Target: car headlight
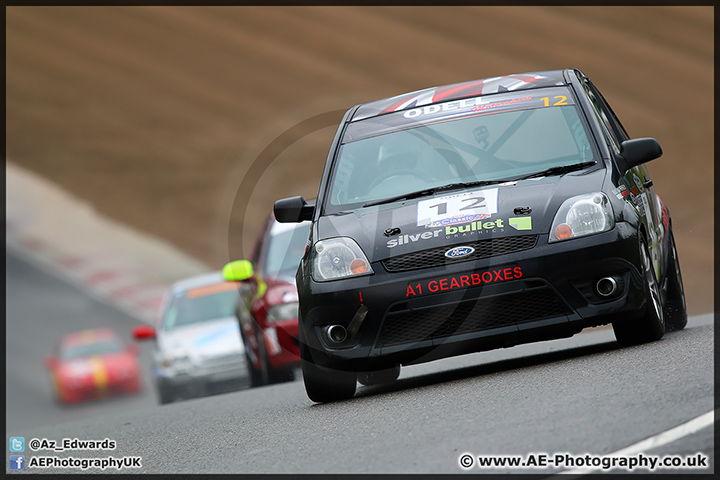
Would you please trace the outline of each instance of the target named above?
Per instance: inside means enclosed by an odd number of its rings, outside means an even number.
[[[365,255],[354,240],[344,237],[338,237],[319,241],[314,245],[311,253],[312,257],[312,278],[318,282],[334,280],[348,277],[366,275],[374,273]]]
[[[177,369],[184,367],[189,367],[191,364],[191,360],[186,352],[182,350],[176,350],[163,357],[162,362],[161,361],[162,366],[167,368],[174,367]]]
[[[614,226],[614,217],[611,205],[606,195],[601,192],[596,192],[572,197],[563,202],[555,216],[552,225],[548,242],[554,242],[576,238],[595,234],[611,230]]]
[[[269,323],[298,319],[298,302],[288,303],[275,305],[269,308],[267,313],[266,320]]]

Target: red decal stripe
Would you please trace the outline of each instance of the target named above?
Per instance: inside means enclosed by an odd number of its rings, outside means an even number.
[[[469,96],[475,94],[480,95],[482,92],[482,88],[485,83],[481,80],[457,85],[452,88],[441,89],[433,96],[433,102],[437,102],[448,98],[460,96],[455,94],[466,91],[468,92],[461,96]]]

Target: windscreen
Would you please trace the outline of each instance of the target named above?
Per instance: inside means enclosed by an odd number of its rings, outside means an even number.
[[[105,355],[120,352],[124,350],[124,347],[118,340],[109,340],[83,344],[79,344],[67,347],[62,350],[60,356],[64,360],[68,360],[99,355]]]
[[[347,128],[335,162],[327,204],[329,213],[402,194],[459,182],[494,181],[508,181],[550,168],[594,161],[595,155],[579,111],[567,87],[555,87],[510,94],[500,94],[426,106],[351,123]]]
[[[163,323],[163,329],[168,330],[179,327],[227,317],[235,316],[235,309],[238,298],[238,287],[233,283],[228,282],[189,290],[174,297],[168,307],[167,313]]]
[[[279,276],[288,277],[294,277],[305,250],[309,235],[310,227],[310,222],[303,222],[299,224],[279,223],[274,223],[271,229],[264,257],[263,268],[263,275],[275,278]]]

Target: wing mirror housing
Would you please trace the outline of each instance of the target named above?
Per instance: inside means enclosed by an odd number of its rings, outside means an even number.
[[[274,205],[274,214],[277,221],[281,223],[297,223],[308,220],[312,220],[315,208],[315,202],[308,203],[302,196],[296,196],[276,201]]]
[[[662,149],[656,139],[648,137],[646,138],[639,138],[626,140],[621,143],[620,154],[616,156],[618,167],[623,175],[631,168],[660,157],[663,153]]]
[[[224,279],[227,281],[244,281],[250,279],[254,276],[254,270],[251,262],[244,260],[238,260],[229,263],[224,266],[222,271]]]
[[[132,331],[132,337],[137,340],[143,340],[156,338],[156,332],[154,328],[148,325],[139,325],[134,327]]]

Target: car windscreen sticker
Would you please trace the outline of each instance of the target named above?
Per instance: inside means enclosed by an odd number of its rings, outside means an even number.
[[[185,293],[188,298],[194,298],[202,296],[210,295],[216,293],[237,289],[238,285],[234,282],[224,282],[220,283],[214,284],[194,288],[190,289]]]
[[[435,227],[466,223],[481,219],[488,218],[493,214],[497,213],[497,204],[498,188],[486,189],[461,193],[420,201],[417,205],[417,227]]]
[[[484,96],[460,99],[442,103],[438,103],[354,121],[347,127],[341,143],[345,144],[371,137],[432,123],[459,119],[465,117],[491,114],[521,109],[528,109],[552,107],[563,107],[575,105],[573,98],[568,92],[567,86],[554,88],[542,89],[535,92],[510,92]]]

